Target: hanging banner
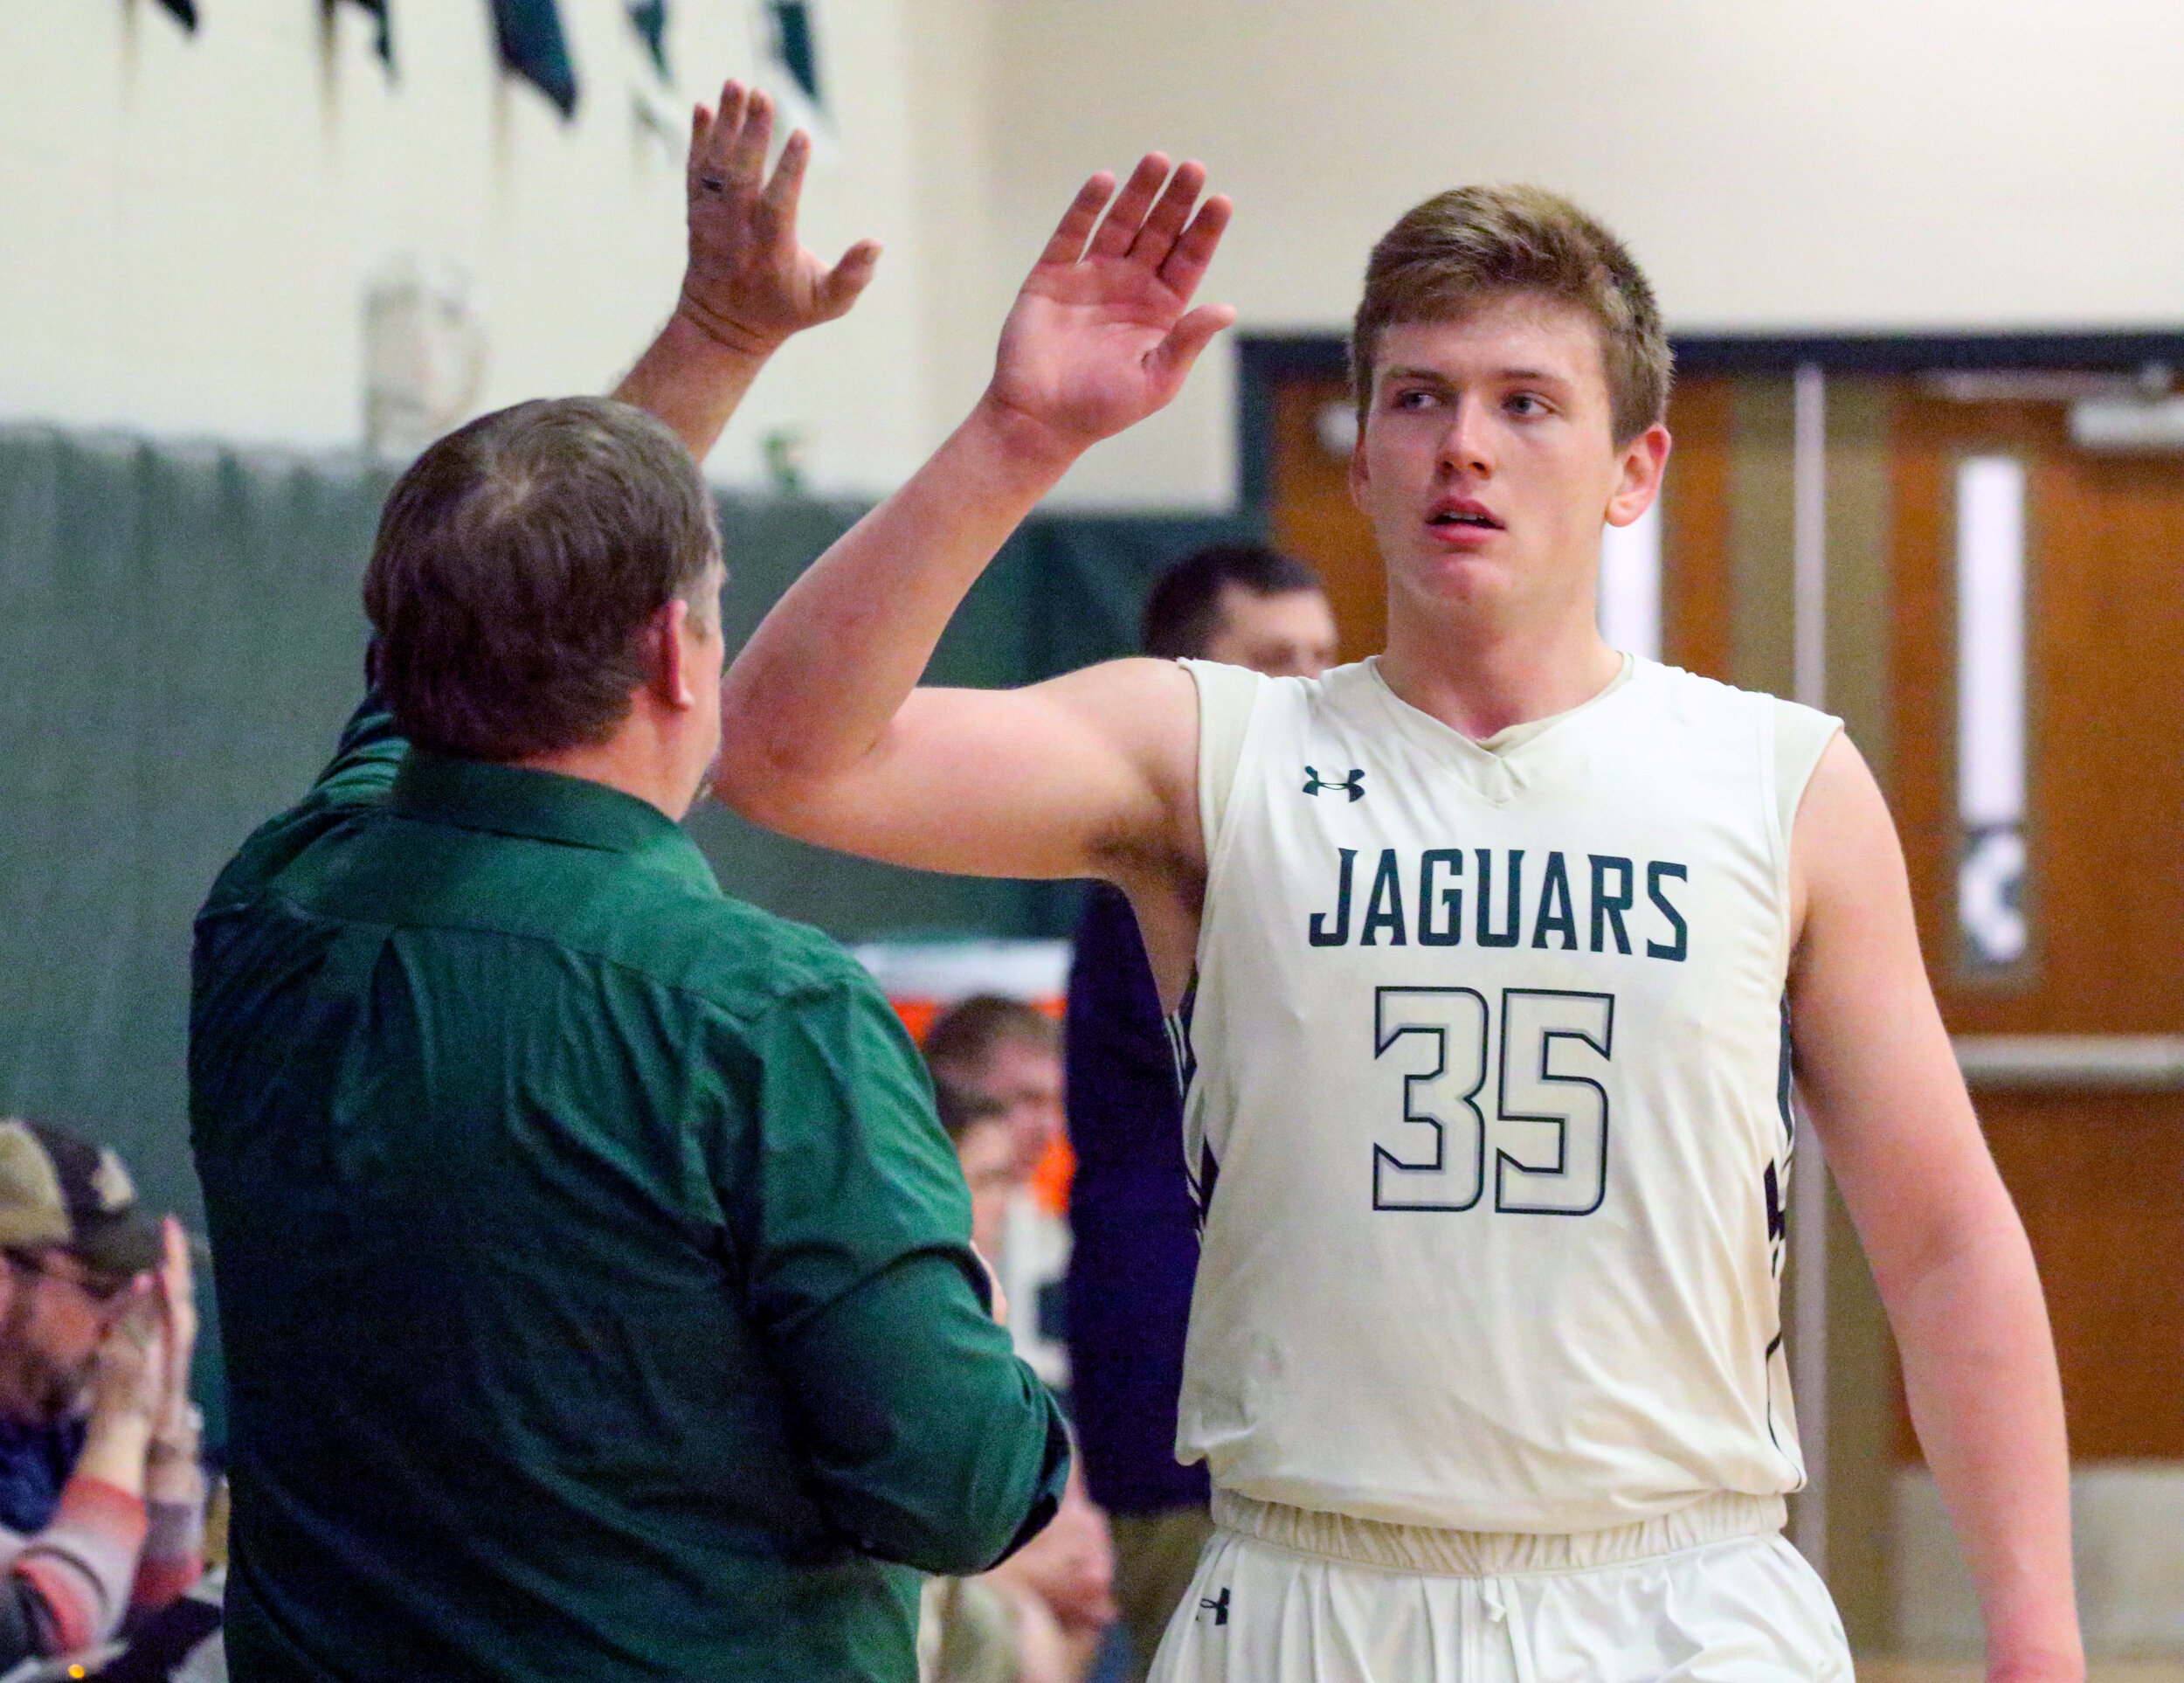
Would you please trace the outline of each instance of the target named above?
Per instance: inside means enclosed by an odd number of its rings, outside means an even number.
[[[625,13],[632,27],[644,45],[660,80],[673,84],[666,45],[668,7],[666,0],[626,0]]]
[[[556,0],[490,0],[501,63],[506,70],[530,81],[555,104],[564,118],[572,117],[577,102],[578,87]]]
[[[667,49],[668,0],[625,0],[624,12],[632,31],[627,79],[631,93],[632,118],[639,142],[657,144],[669,163],[681,160],[688,140],[688,112],[676,94]]]
[[[823,111],[826,103],[822,91],[811,6],[807,0],[768,0],[773,58],[787,72],[812,108]]]
[[[376,25],[374,50],[391,75],[393,68],[393,58],[390,25],[390,0],[349,0],[374,18]],[[321,0],[329,17],[338,0]]]

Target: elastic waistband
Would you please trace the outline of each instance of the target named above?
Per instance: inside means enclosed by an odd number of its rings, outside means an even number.
[[[1466,1576],[1495,1576],[1590,1569],[1638,1561],[1713,1543],[1780,1531],[1787,1513],[1782,1497],[1719,1492],[1668,1513],[1622,1527],[1567,1534],[1477,1532],[1379,1521],[1258,1500],[1216,1487],[1212,1499],[1213,1519],[1220,1527],[1268,1544],[1352,1563],[1407,1572]]]

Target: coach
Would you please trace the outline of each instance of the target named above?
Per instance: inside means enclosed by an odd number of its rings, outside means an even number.
[[[726,897],[680,823],[719,750],[722,559],[708,497],[685,445],[663,422],[620,402],[581,398],[525,404],[476,420],[426,451],[390,496],[364,586],[376,637],[370,692],[308,798],[253,835],[220,877],[197,923],[191,1051],[193,1137],[212,1235],[231,1386],[233,1511],[226,1641],[237,1679],[913,1679],[917,1569],[973,1573],[1032,1534],[1054,1510],[1068,1456],[1056,1409],[989,1313],[964,1187],[913,1048],[874,985],[831,942]],[[694,274],[700,220],[756,184],[765,114],[731,87],[722,113],[758,137],[694,154]],[[749,266],[710,290],[747,316],[766,285]],[[794,267],[792,179],[762,236]],[[822,288],[778,314],[790,330],[848,305]],[[696,286],[670,333],[716,334]]]

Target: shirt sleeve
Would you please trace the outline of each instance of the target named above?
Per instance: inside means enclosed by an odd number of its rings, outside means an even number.
[[[746,1032],[760,1068],[755,1237],[746,1277],[752,1312],[794,1397],[816,1492],[831,1520],[867,1554],[936,1573],[979,1572],[1033,1534],[1056,1510],[1069,1463],[1067,1434],[1056,1404],[990,1314],[987,1275],[969,1244],[970,1202],[957,1161],[933,1112],[929,1080],[898,1019],[870,983],[848,977],[782,1001]]]
[[[168,1605],[195,1585],[203,1574],[204,1502],[147,1500],[147,1534],[132,1588],[129,1612],[137,1616]]]
[[[28,1613],[33,1648],[43,1653],[71,1653],[97,1645],[109,1637],[121,1620],[147,1528],[146,1507],[140,1499],[101,1480],[79,1475],[68,1480],[51,1524],[24,1543],[8,1563],[10,1590]]]
[[[1188,658],[1180,662],[1196,682],[1199,710],[1198,784],[1204,846],[1210,868],[1241,759],[1250,717],[1264,679],[1250,669]]]
[[[343,729],[333,757],[299,805],[267,821],[249,837],[215,882],[204,910],[210,914],[246,900],[314,840],[354,809],[384,799],[409,747],[376,688],[369,691]]]
[[[1821,755],[1842,727],[1842,719],[1788,701],[1770,697],[1774,735],[1776,817],[1784,857],[1787,858],[1796,816],[1807,786]]]

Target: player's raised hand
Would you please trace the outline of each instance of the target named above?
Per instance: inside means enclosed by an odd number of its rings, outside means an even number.
[[[764,170],[773,128],[774,107],[766,93],[730,81],[722,89],[717,114],[702,105],[695,107],[687,169],[688,260],[679,308],[709,335],[736,351],[764,357],[796,332],[845,315],[872,277],[881,248],[875,240],[859,240],[831,267],[798,241],[796,223],[800,192],[811,151],[810,137],[800,129],[790,136],[770,179]]]
[[[1142,159],[1118,195],[1112,175],[1097,173],[1080,190],[1026,281],[1003,329],[990,398],[1075,450],[1114,434],[1163,407],[1175,396],[1199,352],[1235,315],[1228,305],[1189,307],[1230,217],[1231,202],[1220,195],[1199,200],[1206,181],[1203,167],[1188,161],[1171,172],[1167,157],[1151,153]]]

